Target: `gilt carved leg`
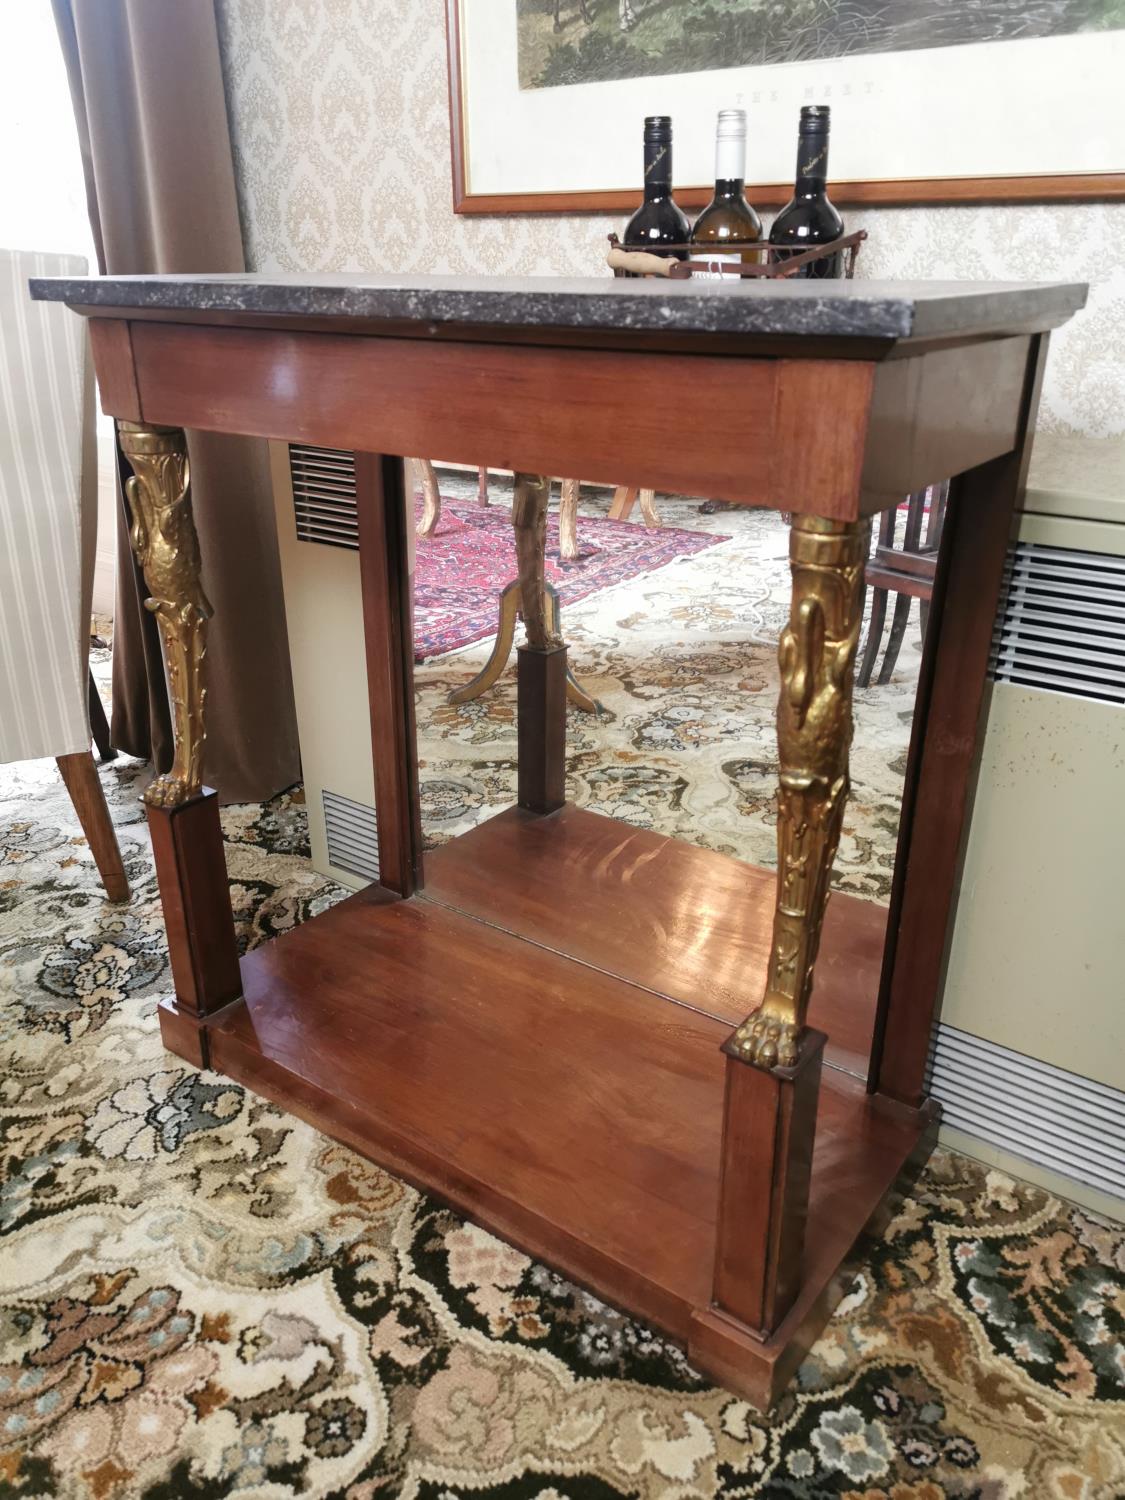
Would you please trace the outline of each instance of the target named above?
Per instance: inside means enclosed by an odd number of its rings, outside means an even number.
[[[205,736],[205,705],[204,662],[206,647],[206,624],[213,611],[202,587],[200,553],[191,507],[189,466],[184,435],[181,429],[118,423],[121,448],[135,472],[125,485],[131,520],[131,541],[149,591],[144,606],[155,614],[164,653],[171,702],[174,737],[174,761],[169,773],[156,777],[143,794],[145,802],[152,807],[174,807],[199,794],[202,786],[202,761]]]
[[[735,1032],[732,1051],[762,1068],[795,1067],[805,1022],[832,867],[848,793],[854,666],[862,614],[868,522],[838,522],[797,514],[792,521],[790,539],[792,594],[790,619],[778,645],[781,683],[778,713],[780,772],[777,891],[771,952],[764,1001]]]
[[[717,1308],[760,1337],[768,1337],[783,1320],[800,1293],[824,1036],[805,1025],[829,879],[848,791],[848,756],[852,732],[852,686],[862,607],[868,525],[795,516],[791,524],[790,559],[793,584],[790,620],[780,640],[778,877],[772,945],[763,1002],[727,1040],[724,1120],[713,1298]]]
[[[207,1065],[206,1016],[237,998],[241,991],[238,950],[230,902],[216,792],[202,785],[202,764],[205,735],[205,631],[212,609],[202,587],[200,553],[191,508],[189,468],[184,433],[178,429],[118,422],[119,445],[135,472],[125,485],[131,520],[131,541],[149,591],[145,606],[155,614],[164,654],[174,729],[174,760],[169,772],[152,780],[144,795],[166,927],[175,998],[162,1001],[158,1012],[165,1046],[200,1066]]]

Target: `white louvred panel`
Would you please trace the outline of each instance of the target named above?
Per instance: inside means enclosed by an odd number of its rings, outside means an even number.
[[[930,1064],[930,1090],[943,1107],[943,1123],[1042,1167],[1125,1200],[1125,1093],[940,1022],[935,1028]]]
[[[329,863],[339,868],[374,881],[379,878],[379,849],[375,808],[323,788],[322,798]]]
[[[1125,705],[1125,557],[1020,541],[1011,546],[1006,567],[1005,590],[993,637],[990,671],[992,679],[1098,701]]]
[[[297,537],[302,541],[358,549],[358,527],[354,454],[349,451],[290,444],[289,457]]]

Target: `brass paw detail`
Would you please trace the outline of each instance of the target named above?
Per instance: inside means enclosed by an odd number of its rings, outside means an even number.
[[[759,1011],[744,1021],[734,1034],[734,1048],[740,1057],[754,1065],[767,1070],[777,1066],[795,1068],[798,1058],[799,1030],[795,1025],[770,1014]]]
[[[163,808],[170,808],[178,806],[198,795],[201,787],[191,787],[184,778],[169,773],[156,776],[144,791],[143,798],[146,805]]]

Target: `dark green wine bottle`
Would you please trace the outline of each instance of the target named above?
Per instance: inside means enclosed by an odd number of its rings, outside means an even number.
[[[826,104],[802,107],[800,118],[796,180],[793,198],[779,214],[770,231],[769,239],[774,259],[782,260],[802,251],[837,240],[845,233],[844,220],[828,198],[827,185],[830,109]],[[843,272],[843,254],[838,252],[802,266],[794,273],[795,277],[814,279],[838,278]]]
[[[674,251],[661,248],[672,245],[686,245],[689,238],[689,222],[672,197],[672,122],[669,116],[655,116],[644,119],[644,200],[628,222],[622,242],[625,248],[649,251],[666,257],[687,258],[687,249]]]

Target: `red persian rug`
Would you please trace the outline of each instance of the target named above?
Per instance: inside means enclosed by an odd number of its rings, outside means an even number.
[[[496,634],[498,594],[516,575],[513,531],[507,502],[481,507],[474,501],[443,498],[441,520],[431,537],[417,539],[414,609],[415,659],[419,662]],[[549,515],[546,571],[564,606],[729,539],[725,536],[670,528],[649,531],[639,520],[622,522],[578,517],[579,557],[568,563],[559,561],[557,514]],[[417,515],[421,514],[421,498],[417,497]]]

